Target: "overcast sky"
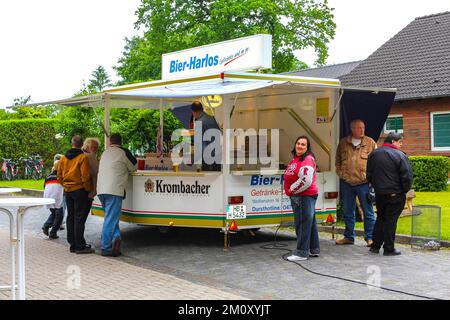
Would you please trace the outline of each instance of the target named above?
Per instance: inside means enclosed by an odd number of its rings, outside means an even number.
[[[119,79],[112,68],[121,56],[124,45],[124,38],[138,33],[134,28],[135,18],[134,14],[141,0],[6,0],[0,0],[0,107],[4,107],[13,103],[14,98],[30,95],[33,102],[37,102],[70,97],[82,87],[83,80],[87,81],[95,68],[100,65],[104,66],[114,82]],[[335,8],[336,35],[330,46],[328,65],[359,60],[363,60],[417,17],[441,12],[450,11],[450,0],[328,0],[330,7]],[[311,49],[300,53],[299,58],[311,66],[316,58]]]

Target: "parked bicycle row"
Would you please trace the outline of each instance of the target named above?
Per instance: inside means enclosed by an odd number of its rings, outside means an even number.
[[[41,156],[37,155],[28,157],[20,158],[17,160],[2,158],[1,177],[2,180],[8,180],[8,181],[20,179],[32,179],[36,180],[43,179],[45,175],[44,168],[44,162]]]

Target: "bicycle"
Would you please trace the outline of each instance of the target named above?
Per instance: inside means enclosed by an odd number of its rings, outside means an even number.
[[[33,159],[29,158],[22,158],[18,161],[21,161],[23,164],[23,178],[26,179],[30,179],[32,178],[33,166]]]
[[[32,164],[32,170],[31,175],[34,180],[44,179],[44,162],[41,156],[38,155],[34,157]]]
[[[18,169],[15,162],[10,159],[1,158],[3,159],[2,168],[2,179],[10,181],[16,178],[18,174]]]

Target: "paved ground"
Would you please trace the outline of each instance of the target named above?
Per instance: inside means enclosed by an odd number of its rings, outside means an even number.
[[[281,257],[286,251],[265,249],[261,247],[273,243],[275,230],[263,229],[254,236],[244,232],[232,236],[230,250],[223,252],[223,236],[217,230],[189,229],[178,229],[163,235],[156,228],[126,224],[121,224],[123,235],[123,258],[107,258],[97,255],[79,255],[69,254],[64,231],[60,232],[61,239],[51,241],[41,234],[40,228],[47,215],[46,210],[37,210],[27,214],[25,226],[27,236],[27,293],[31,299],[182,299],[333,299],[420,299],[409,295],[377,289],[362,285],[312,274],[293,263],[285,261]],[[395,258],[370,254],[360,239],[355,246],[335,246],[329,234],[321,234],[321,256],[301,263],[313,271],[371,283],[397,290],[444,299],[450,299],[450,250],[434,252],[412,251],[408,246],[398,246],[404,254]],[[87,221],[86,239],[98,249],[102,219],[91,215]],[[81,290],[67,290],[67,281],[72,281],[66,269],[72,265],[81,267]],[[0,215],[0,256],[9,256],[7,237],[7,219]],[[284,244],[291,249],[295,246],[295,237],[291,232],[283,231],[277,237],[278,244]],[[8,280],[9,270],[9,259],[0,259],[0,280],[2,284]],[[8,292],[0,292],[0,299],[8,299]]]
[[[80,255],[69,253],[65,246],[48,240],[28,235],[26,239],[26,299],[64,300],[93,299],[121,300],[128,299],[195,299],[244,299],[243,297],[202,285],[197,284],[169,275],[146,268],[142,268],[119,260],[105,258],[98,255]],[[9,284],[10,276],[10,253],[7,247],[8,235],[4,230],[0,230],[0,256],[5,257],[0,260],[0,284],[5,285]],[[10,291],[0,291],[0,300],[10,299]]]

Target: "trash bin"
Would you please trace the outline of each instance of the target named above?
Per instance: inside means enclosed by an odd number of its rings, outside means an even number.
[[[441,222],[441,207],[429,205],[419,205],[417,206],[413,206],[411,235],[411,246],[422,249],[433,250],[440,250]]]

